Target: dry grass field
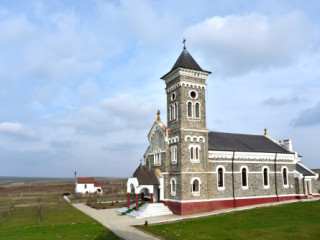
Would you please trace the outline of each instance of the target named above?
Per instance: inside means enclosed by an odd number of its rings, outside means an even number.
[[[67,193],[73,194],[74,185],[73,184],[73,179],[20,179],[12,179],[0,178],[0,239],[66,239],[119,239],[114,234],[99,223],[74,208],[63,199],[62,194]],[[117,207],[116,199],[122,196],[117,192],[122,192],[126,181],[125,179],[106,178],[102,178],[98,180],[102,185],[105,194],[98,199],[101,201],[111,199],[110,207]],[[70,197],[73,201],[86,201],[92,197],[75,198],[71,194]],[[17,184],[24,181],[23,185]]]

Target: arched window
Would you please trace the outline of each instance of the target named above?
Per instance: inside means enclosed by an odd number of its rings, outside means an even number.
[[[195,148],[196,152],[195,150],[195,156],[196,160],[199,160],[199,148],[197,147]]]
[[[218,187],[223,187],[224,185],[223,180],[224,182],[223,175],[223,168],[219,168],[218,171]]]
[[[174,179],[172,179],[171,182],[171,193],[175,193],[176,191],[176,183]]]
[[[199,182],[196,178],[193,182],[193,192],[199,192]]]
[[[188,102],[187,111],[187,115],[188,117],[192,117],[192,103],[190,102]]]
[[[193,150],[195,148],[191,147],[190,150],[190,159],[193,160],[194,159],[194,155]]]
[[[175,119],[174,114],[175,110],[174,109],[174,105],[171,105],[170,108],[170,120],[171,120]]]
[[[264,168],[263,173],[263,178],[264,186],[268,186],[269,185],[268,178],[268,169],[266,168]]]
[[[287,168],[283,168],[283,185],[288,185],[287,172]]]
[[[172,146],[171,149],[171,162],[172,164],[176,164],[177,162],[177,146]]]
[[[243,168],[241,172],[242,178],[242,185],[243,187],[247,187],[247,169],[245,168]]]
[[[176,102],[175,104],[175,119],[179,118],[178,117],[178,107]]]
[[[200,118],[200,105],[201,104],[197,103],[195,105],[195,116],[196,118]]]
[[[87,184],[85,184],[84,188],[86,189],[87,188]]]

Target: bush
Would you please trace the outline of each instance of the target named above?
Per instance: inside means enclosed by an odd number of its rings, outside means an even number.
[[[146,220],[144,224],[144,226],[148,226],[148,221]]]

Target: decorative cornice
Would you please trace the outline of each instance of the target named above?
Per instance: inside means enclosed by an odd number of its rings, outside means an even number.
[[[166,84],[168,83],[177,77],[180,76],[196,77],[197,78],[203,79],[205,80],[210,73],[205,71],[201,71],[189,69],[182,68],[178,68],[176,69],[170,73],[164,76],[162,79],[165,80]]]
[[[166,93],[169,93],[173,91],[182,86],[191,87],[195,88],[206,89],[206,84],[195,83],[193,82],[181,81],[171,87],[167,89],[166,88]]]
[[[253,152],[235,152],[235,154],[234,159],[238,159],[267,160],[274,160],[275,158],[275,153],[271,153]],[[233,151],[209,151],[209,158],[220,159],[232,159],[233,155]],[[295,158],[293,154],[287,154],[277,153],[277,161],[280,160],[288,160],[293,161]]]

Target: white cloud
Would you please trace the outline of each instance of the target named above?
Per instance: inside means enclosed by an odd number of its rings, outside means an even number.
[[[19,123],[9,122],[4,122],[0,123],[0,134],[10,137],[12,137],[18,140],[28,140],[30,141],[39,140],[39,137],[34,131],[27,127]]]
[[[223,17],[216,16],[205,20],[195,25],[191,26],[186,30],[185,35],[189,40],[190,44],[198,47],[207,61],[207,67],[213,66],[216,74],[230,76],[247,73],[256,70],[268,70],[272,68],[281,68],[292,64],[300,55],[309,50],[310,46],[313,42],[315,37],[312,26],[307,20],[301,12],[293,12],[279,17],[260,15],[254,13],[242,16],[234,15]]]

